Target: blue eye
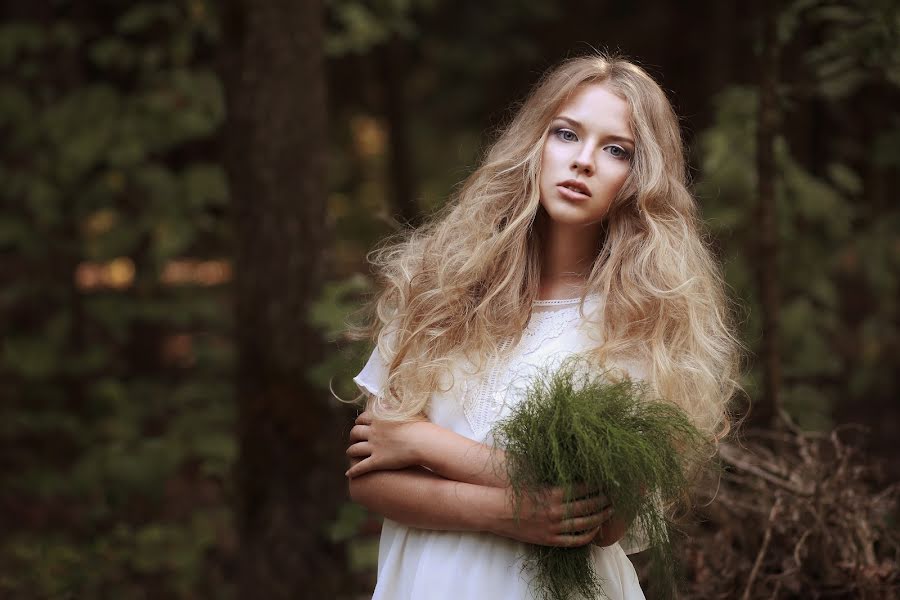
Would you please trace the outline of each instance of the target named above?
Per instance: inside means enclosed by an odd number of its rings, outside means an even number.
[[[632,156],[628,151],[621,147],[617,146],[608,146],[607,148],[618,152],[610,152],[616,158],[623,159],[628,159]]]
[[[558,127],[554,129],[553,133],[565,141],[574,141],[577,139],[577,135],[569,129]],[[574,137],[570,138],[566,138],[559,134],[570,134]]]

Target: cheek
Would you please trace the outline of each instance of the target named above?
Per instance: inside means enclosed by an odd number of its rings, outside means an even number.
[[[630,174],[630,164],[626,163],[618,162],[610,166],[609,175],[610,186],[617,190],[622,187]]]
[[[540,180],[542,186],[549,186],[554,179],[554,173],[556,169],[554,157],[552,151],[545,149],[542,155],[541,164],[541,173]]]
[[[541,160],[542,170],[546,173],[548,169],[551,165],[553,160],[552,157],[552,153],[549,148],[545,146],[541,156]]]
[[[629,166],[615,165],[608,168],[603,179],[605,180],[604,189],[602,194],[607,204],[612,203],[615,198],[620,192],[624,186],[630,172]]]
[[[621,188],[627,180],[630,173],[630,168],[625,167],[627,168],[622,169],[619,180],[618,184],[618,188]]]
[[[568,161],[568,157],[571,153],[571,148],[567,148],[563,143],[556,143],[552,140],[549,140],[545,146],[542,155],[542,159],[546,165],[559,166]]]

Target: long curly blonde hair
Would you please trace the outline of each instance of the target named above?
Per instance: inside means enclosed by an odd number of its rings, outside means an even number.
[[[687,188],[686,168],[678,120],[664,92],[646,71],[626,59],[601,52],[569,59],[545,73],[488,149],[480,165],[439,211],[421,226],[391,236],[366,257],[375,268],[377,291],[363,309],[369,324],[348,330],[350,339],[371,338],[389,361],[387,390],[372,406],[376,417],[404,421],[422,413],[449,366],[451,353],[461,352],[482,369],[503,338],[518,340],[530,317],[532,302],[537,299],[541,275],[542,224],[548,217],[539,200],[540,161],[552,118],[582,85],[603,83],[629,103],[635,144],[630,173],[604,219],[604,232],[582,297],[598,292],[604,300],[595,324],[605,342],[591,354],[600,366],[614,359],[638,360],[646,366],[646,381],[663,398],[684,408],[700,428],[717,440],[730,429],[729,400],[738,388],[739,344],[734,335],[730,307],[719,266],[703,239],[696,202]]]

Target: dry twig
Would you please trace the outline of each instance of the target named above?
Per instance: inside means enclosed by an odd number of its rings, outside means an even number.
[[[805,433],[792,426],[785,431],[745,432],[742,446],[722,444],[720,459],[729,468],[708,489],[717,489],[714,501],[699,503],[697,525],[688,526],[683,546],[692,563],[687,566],[683,596],[693,598],[732,598],[736,590],[743,590],[743,599],[828,597],[851,599],[886,600],[900,597],[900,537],[890,521],[897,518],[900,484],[878,484],[879,470],[852,444],[842,438],[843,427],[825,434]]]

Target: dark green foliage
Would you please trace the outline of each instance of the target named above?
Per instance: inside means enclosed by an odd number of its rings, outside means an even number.
[[[572,487],[582,483],[605,494],[620,517],[643,530],[650,544],[651,578],[670,593],[674,593],[675,565],[663,504],[679,497],[689,489],[688,465],[705,451],[705,438],[678,406],[651,398],[645,386],[628,380],[615,380],[606,373],[598,373],[582,355],[572,355],[555,371],[545,369],[532,381],[523,400],[494,429],[495,441],[506,449],[507,463],[517,511],[526,495],[538,501],[536,491],[547,486]],[[579,596],[593,597],[602,592],[602,583],[591,568],[590,545],[578,548],[531,546],[525,567],[534,574],[534,584],[542,597],[561,600]]]
[[[216,42],[217,17],[208,4],[167,1],[67,8],[58,2],[53,21],[5,21],[0,28],[0,180],[0,249],[5,277],[0,293],[2,403],[0,409],[0,598],[230,598],[231,590],[217,564],[234,551],[229,502],[230,471],[235,455],[229,304],[225,286],[166,282],[163,275],[171,260],[221,258],[228,252],[227,190],[214,153],[202,149],[224,120],[224,105],[208,47]],[[109,280],[97,284],[82,275],[88,269],[103,269]]]
[[[802,163],[782,136],[776,142],[776,160],[780,179],[777,187],[777,222],[780,248],[779,279],[785,293],[781,303],[780,333],[784,382],[782,393],[786,411],[805,429],[829,430],[840,407],[852,407],[852,419],[859,419],[879,404],[889,405],[896,394],[896,352],[891,351],[898,343],[896,323],[900,256],[888,231],[896,231],[900,225],[899,205],[890,201],[881,204],[864,196],[864,180],[849,160],[830,163],[825,172],[815,175]],[[746,250],[753,246],[758,227],[753,201],[755,183],[752,166],[755,154],[757,93],[754,88],[734,86],[721,91],[714,100],[715,114],[714,125],[699,136],[697,150],[704,175],[696,187],[707,221],[716,239],[734,295],[746,309],[741,336],[755,353],[761,336],[759,300],[754,279],[756,264]],[[893,121],[879,130],[879,150],[867,150],[866,160],[889,160],[900,147],[900,123]],[[745,383],[750,397],[756,397],[759,370],[751,364]],[[846,142],[835,140],[834,145],[849,153]]]
[[[13,8],[0,27],[0,264],[0,320],[2,324],[0,428],[0,598],[229,598],[233,582],[214,568],[218,562],[234,574],[229,472],[235,452],[227,289],[160,285],[158,275],[170,258],[227,256],[231,246],[225,213],[228,203],[216,134],[226,116],[214,63],[221,44],[217,1],[33,4],[34,20],[17,20]],[[329,213],[336,223],[336,280],[365,269],[363,254],[394,226],[389,164],[391,130],[384,116],[383,49],[392,36],[409,42],[409,59],[401,65],[417,195],[424,213],[440,206],[475,163],[489,131],[546,65],[591,45],[617,47],[653,66],[675,98],[693,149],[703,216],[711,226],[735,298],[748,306],[742,338],[753,346],[760,338],[753,278],[755,89],[723,86],[745,81],[752,18],[720,28],[707,18],[723,12],[583,2],[576,21],[551,2],[466,3],[420,0],[396,3],[328,0],[332,130]],[[814,33],[788,48],[784,58],[805,67],[786,69],[782,87],[786,131],[777,148],[782,297],[782,337],[786,408],[803,426],[826,430],[834,420],[869,417],[890,452],[897,392],[900,205],[894,199],[900,155],[900,120],[896,118],[898,4],[890,0],[857,0],[841,4],[802,0],[784,5],[783,42],[811,23]],[[75,269],[83,261],[111,262],[124,256],[135,269],[132,288],[84,291],[73,286]],[[313,316],[330,339],[369,281],[349,280],[326,288]],[[666,30],[680,25],[729,32],[721,52],[707,52],[708,44],[673,54]],[[308,373],[325,390],[333,375],[362,367],[364,349],[345,347],[328,355]],[[190,336],[194,363],[177,365],[154,360],[169,334]],[[374,534],[350,547],[352,564],[374,564]],[[339,526],[319,525],[344,537],[362,526],[360,515],[344,512]],[[725,77],[712,88],[703,82],[719,65]],[[356,393],[352,382],[343,381],[342,398]],[[359,143],[372,130],[377,144]],[[756,369],[745,383],[753,395]]]

